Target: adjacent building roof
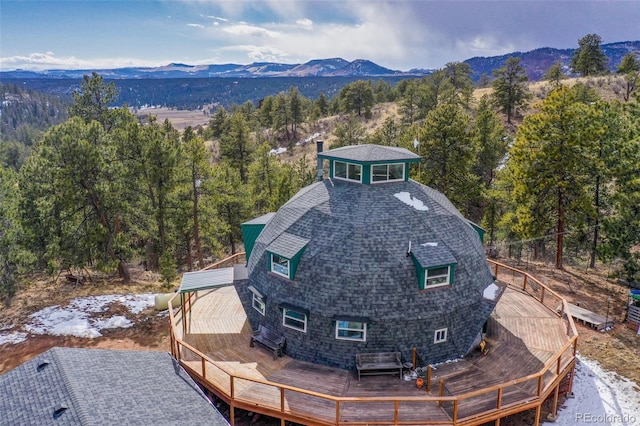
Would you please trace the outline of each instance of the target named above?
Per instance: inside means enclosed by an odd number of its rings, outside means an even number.
[[[420,156],[404,148],[384,146],[369,144],[363,145],[357,145],[347,146],[330,150],[326,152],[318,153],[318,158],[329,159],[340,159],[359,162],[383,162],[392,161],[397,162],[401,161],[406,162],[420,161]]]
[[[229,425],[225,419],[208,400],[196,384],[169,354],[161,352],[112,350],[55,347],[0,376],[0,422],[4,425],[149,425]]]

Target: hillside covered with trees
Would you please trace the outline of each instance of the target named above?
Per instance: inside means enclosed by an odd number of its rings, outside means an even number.
[[[526,249],[535,257],[546,258],[550,252],[559,269],[567,252],[594,268],[597,262],[619,262],[619,274],[631,280],[640,278],[640,99],[636,89],[640,68],[639,55],[630,52],[618,69],[616,96],[604,96],[596,54],[578,54],[574,69],[592,79],[568,82],[560,66],[550,66],[542,86],[531,86],[518,57],[509,59],[492,73],[491,90],[477,91],[468,63],[451,63],[429,75],[397,82],[353,80],[332,96],[305,97],[296,85],[264,98],[259,104],[249,101],[213,111],[208,126],[178,132],[169,121],[159,122],[152,117],[139,121],[128,108],[110,108],[118,89],[97,74],[84,77],[80,90],[74,92],[68,117],[48,129],[19,162],[9,155],[0,155],[0,293],[9,300],[24,275],[33,272],[113,273],[126,283],[132,263],[160,272],[168,284],[180,270],[200,268],[212,260],[241,249],[240,223],[278,208],[314,178],[313,162],[299,142],[311,134],[320,133],[330,147],[367,143],[400,146],[418,153],[423,159],[411,171],[411,177],[445,194],[467,218],[486,228],[490,254],[519,255]],[[18,136],[3,136],[2,148],[19,141]],[[288,155],[273,155],[272,149],[287,147]],[[380,115],[382,105],[390,112]]]

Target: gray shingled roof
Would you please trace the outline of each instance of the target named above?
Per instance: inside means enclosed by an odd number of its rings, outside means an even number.
[[[444,195],[433,189],[412,180],[368,185],[347,181],[327,179],[304,188],[282,206],[261,232],[248,259],[249,283],[268,298],[267,313],[250,318],[254,327],[263,323],[284,333],[287,338],[287,353],[301,359],[349,368],[353,351],[400,350],[407,353],[417,344],[422,345],[421,356],[429,358],[429,362],[438,362],[465,354],[480,331],[494,303],[483,299],[483,291],[494,279],[487,264],[478,234]],[[269,272],[267,250],[284,234],[290,234],[309,241],[300,258],[294,280],[289,283]],[[428,250],[435,263],[455,264],[455,277],[452,285],[420,291],[416,267],[412,257],[407,255],[409,240],[413,244],[412,249],[427,267],[432,266]],[[332,319],[341,316],[372,319],[367,329],[367,343],[337,341],[332,333],[335,328]],[[306,334],[282,327],[282,313],[275,308],[287,304],[310,310]],[[449,336],[446,344],[433,345],[433,330],[448,326]],[[437,248],[420,244],[438,242]]]
[[[436,242],[429,242],[417,244],[412,244],[411,252],[415,258],[423,268],[428,268],[440,266],[456,264],[457,260],[445,246]]]
[[[319,158],[330,159],[341,159],[362,162],[375,162],[398,161],[419,161],[421,157],[404,148],[383,146],[371,144],[364,144],[362,145],[356,145],[341,147],[317,154]]]
[[[208,400],[190,377],[168,353],[157,352],[109,350],[55,347],[0,376],[0,424],[8,425],[229,425],[224,418]],[[56,408],[60,409],[58,415],[54,414]]]
[[[278,236],[266,249],[268,251],[291,260],[296,254],[297,254],[309,243],[309,239],[302,238],[285,232]]]

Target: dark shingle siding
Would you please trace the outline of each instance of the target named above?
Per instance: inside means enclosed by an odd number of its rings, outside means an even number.
[[[238,284],[239,291],[253,327],[262,323],[280,330],[287,338],[286,352],[299,359],[346,368],[353,368],[355,353],[364,351],[401,350],[407,358],[413,346],[417,346],[419,355],[428,362],[440,362],[463,355],[480,331],[488,313],[477,304],[484,289],[493,281],[477,233],[443,195],[414,181],[367,185],[349,182],[324,180],[305,188],[279,210],[256,241],[248,266],[250,283],[268,297],[265,317],[250,309],[250,294]],[[420,291],[413,259],[407,253],[409,240],[414,248],[421,243],[437,241],[440,250],[450,253],[446,260],[455,261],[455,282],[449,286]],[[281,279],[268,272],[266,247],[285,232],[310,241],[300,259],[295,280]],[[335,340],[334,315],[351,315],[371,318],[365,343]],[[310,310],[307,334],[282,327],[282,312],[276,306],[282,302],[290,303]],[[428,211],[420,211],[394,197],[397,192],[408,192],[429,207]],[[435,329],[448,328],[448,338],[446,343],[433,344]]]

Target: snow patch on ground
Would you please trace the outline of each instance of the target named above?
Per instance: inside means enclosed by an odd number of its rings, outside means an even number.
[[[635,383],[613,372],[604,370],[597,362],[585,358],[578,355],[578,361],[576,365],[573,389],[574,398],[569,398],[560,409],[555,423],[546,422],[545,425],[572,426],[583,424],[599,425],[628,426],[640,424],[640,387]]]
[[[102,336],[100,330],[118,328],[127,328],[134,325],[126,316],[114,315],[110,317],[93,318],[94,314],[106,311],[111,304],[116,302],[121,304],[134,314],[139,314],[142,310],[155,306],[155,294],[130,294],[128,295],[114,295],[92,296],[72,299],[66,307],[56,306],[47,307],[29,316],[31,321],[23,326],[24,331],[4,333],[0,333],[0,344],[9,343],[15,344],[27,339],[28,333],[35,334],[46,334],[60,336],[71,336],[87,338],[94,338]]]
[[[17,344],[27,340],[28,334],[24,332],[12,332],[8,333],[0,333],[0,345],[7,344]]]

